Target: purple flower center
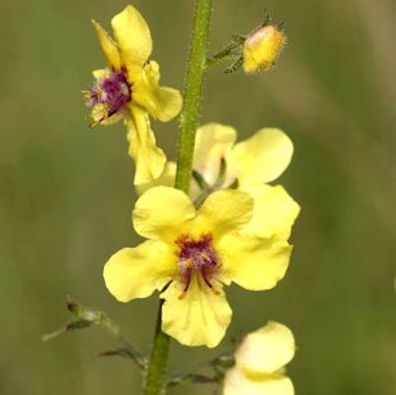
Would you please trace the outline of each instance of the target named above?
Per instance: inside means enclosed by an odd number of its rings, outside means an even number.
[[[213,288],[212,281],[218,270],[220,261],[216,251],[213,245],[212,235],[203,235],[197,239],[192,238],[187,235],[185,235],[178,238],[176,242],[179,248],[178,256],[179,260],[179,272],[182,283],[184,284],[183,293],[187,292],[194,272],[200,274],[205,283],[209,288]]]
[[[87,106],[92,107],[98,104],[104,104],[107,108],[107,117],[108,117],[124,109],[131,99],[131,88],[126,79],[126,71],[122,69],[118,71],[113,70],[106,76],[97,78],[92,89],[88,92]]]

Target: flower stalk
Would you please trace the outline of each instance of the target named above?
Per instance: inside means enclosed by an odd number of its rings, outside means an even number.
[[[153,345],[148,368],[146,374],[145,380],[144,395],[157,395],[161,394],[165,391],[166,377],[166,369],[169,351],[169,346],[170,338],[161,329],[161,314],[163,301],[161,301],[159,305],[156,325]]]
[[[195,141],[195,136],[199,120],[203,81],[207,65],[207,50],[210,19],[212,7],[212,0],[196,0],[196,6],[190,54],[188,64],[186,84],[184,98],[184,106],[181,116],[181,123],[178,144],[177,170],[175,187],[182,190],[188,194],[190,185]]]
[[[178,140],[177,169],[175,187],[183,191],[188,194],[190,186],[196,130],[198,126],[203,83],[206,69],[207,52],[209,29],[212,6],[212,0],[196,0],[190,53],[187,68],[187,76],[184,97],[184,107],[181,116],[180,130]],[[162,301],[159,306],[156,326],[152,350],[146,376],[144,390],[144,395],[158,395],[166,391],[166,370],[170,340],[169,336],[162,332],[161,327],[161,321]]]

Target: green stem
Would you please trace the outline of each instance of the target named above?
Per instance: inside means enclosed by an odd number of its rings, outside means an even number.
[[[212,0],[196,0],[191,46],[187,69],[187,75],[184,99],[184,107],[181,116],[181,124],[178,143],[177,173],[176,178],[175,187],[182,190],[188,194],[190,185],[196,130],[198,125],[203,81],[206,68],[207,49],[210,19],[212,7]],[[144,395],[157,395],[165,393],[166,389],[166,371],[170,339],[161,329],[161,321],[162,301],[159,306],[153,346],[147,371],[144,390]]]
[[[153,346],[145,382],[144,395],[155,395],[162,394],[165,389],[166,381],[166,369],[169,350],[169,336],[162,332],[161,327],[161,314],[163,301],[161,301],[159,305],[156,325]]]
[[[196,130],[198,126],[200,111],[200,106],[204,76],[206,69],[207,49],[210,19],[212,6],[212,0],[196,0],[195,16],[190,54],[189,58],[184,100],[184,107],[181,116],[181,125],[178,143],[178,153],[177,170],[175,187],[182,190],[188,194],[190,185]]]

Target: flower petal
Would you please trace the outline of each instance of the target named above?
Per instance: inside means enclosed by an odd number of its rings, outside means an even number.
[[[224,385],[223,395],[294,395],[294,388],[291,380],[287,377],[280,375],[272,375],[255,378],[251,378],[244,374],[241,370],[235,367],[227,371],[225,378]]]
[[[278,129],[268,128],[260,130],[250,138],[237,144],[234,149],[232,157],[238,172],[238,179],[241,184],[262,182],[266,183],[274,180],[281,175],[290,163],[293,152],[293,144],[287,135],[282,131]]]
[[[118,70],[121,68],[121,59],[119,50],[116,43],[112,39],[108,34],[102,27],[101,25],[94,20],[91,20],[94,26],[101,46],[103,52],[109,65]]]
[[[250,220],[253,210],[253,199],[246,193],[236,190],[219,190],[209,195],[204,202],[199,210],[197,218],[197,222],[202,224],[203,229],[204,228],[215,236],[220,236],[226,233],[237,230],[244,224]]]
[[[178,340],[181,344],[189,346],[206,346],[210,348],[216,347],[222,339],[231,320],[232,311],[221,288],[216,289],[216,293],[204,284],[201,284],[195,275],[191,281],[190,285],[187,292],[183,295],[183,288],[179,283],[175,281],[161,294],[161,298],[165,299],[162,312],[162,329],[164,332]]]
[[[156,290],[162,289],[174,274],[176,267],[173,254],[163,242],[149,240],[134,248],[124,248],[113,255],[105,265],[103,273],[106,285],[111,294],[118,300],[122,302],[127,302],[136,298],[144,298],[149,296]]]
[[[154,133],[151,128],[147,113],[136,106],[130,105],[130,111],[133,119],[127,121],[127,127],[128,131],[127,138],[129,142],[129,155],[135,160],[136,166],[136,171],[134,180],[134,184],[137,185],[147,183],[160,176],[163,171],[166,161],[166,157],[163,151],[156,145],[156,141]]]
[[[217,247],[223,263],[222,270],[223,281],[226,283],[233,281],[242,287],[246,289],[254,291],[265,290],[273,288],[284,276],[288,266],[292,248],[286,241],[278,240],[274,238],[267,239],[234,233],[225,235],[219,242]]]
[[[163,171],[159,177],[147,183],[135,186],[136,191],[139,196],[143,194],[147,190],[156,186],[162,186],[173,187],[175,183],[176,172],[177,166],[175,162],[170,161],[166,163]]]
[[[136,232],[141,236],[153,239],[161,239],[165,240],[174,238],[187,221],[191,220],[195,215],[195,209],[189,198],[182,191],[169,187],[159,186],[150,189],[141,196],[136,203],[133,213],[133,222]]]
[[[275,235],[280,238],[285,239],[289,239],[292,227],[300,211],[300,207],[288,194],[282,186],[271,186],[264,184],[255,184],[253,185],[242,185],[240,189],[250,195],[254,200],[254,207],[252,219],[243,229],[244,232],[249,232],[261,237],[269,238]]]
[[[151,90],[143,91],[135,91],[134,98],[135,102],[147,110],[148,113],[155,118],[163,122],[169,121],[176,117],[180,113],[182,106],[182,97],[179,91],[175,89],[167,87],[158,87],[157,89],[150,91]]]
[[[221,159],[226,157],[226,153],[232,148],[235,143],[237,137],[237,133],[235,129],[229,126],[215,123],[210,123],[201,127],[197,130],[193,164],[194,170],[198,171],[209,185],[213,185],[218,178],[220,169]]]
[[[177,116],[181,110],[183,101],[180,92],[175,89],[167,87],[160,87],[159,84],[160,75],[158,62],[150,61],[144,68],[139,80],[138,78],[134,83],[133,100],[139,105],[147,110],[147,112],[155,118],[161,121],[166,122]]]
[[[293,359],[295,352],[295,342],[293,334],[287,326],[279,323],[270,321],[264,326],[246,336],[240,345],[235,355],[237,366],[250,374],[274,373],[282,368]]]
[[[127,60],[134,63],[142,65],[146,62],[152,51],[152,40],[149,28],[143,16],[132,6],[128,5],[122,12],[113,17],[111,24],[117,41],[121,50],[123,61]]]

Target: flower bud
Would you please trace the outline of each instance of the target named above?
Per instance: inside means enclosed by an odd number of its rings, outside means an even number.
[[[292,360],[295,352],[295,342],[293,334],[289,328],[279,323],[270,321],[266,325],[259,329],[248,334],[243,340],[235,354],[237,364],[247,371],[254,373],[271,373],[277,371]]]
[[[293,334],[286,326],[276,322],[269,322],[267,325],[247,335],[239,346],[235,353],[235,366],[230,369],[226,372],[224,380],[223,395],[239,395],[243,394],[256,395],[262,395],[266,394],[277,395],[294,395],[294,387],[290,378],[286,376],[285,365],[289,363],[293,357],[295,352],[295,343]]]
[[[286,35],[275,25],[267,25],[252,33],[245,41],[243,51],[243,67],[245,72],[249,74],[263,70],[268,71],[273,65],[287,41]]]

